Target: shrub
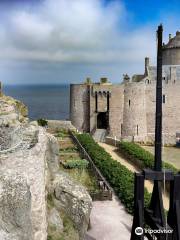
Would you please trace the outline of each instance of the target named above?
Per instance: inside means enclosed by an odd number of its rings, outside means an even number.
[[[60,129],[62,130],[58,130],[58,131],[55,135],[55,136],[60,138],[64,138],[68,136],[69,136],[68,131],[65,129]]]
[[[133,213],[134,201],[134,174],[126,168],[126,167],[115,160],[113,160],[111,156],[101,147],[97,144],[89,134],[81,134],[76,136],[91,157],[95,164],[99,169],[110,184],[123,204],[125,205],[126,209],[129,213]],[[150,195],[145,188],[145,204],[146,208],[149,203],[150,199]]]
[[[73,160],[69,160],[63,164],[64,167],[70,169],[76,168],[81,169],[87,168],[89,163],[86,159],[71,159]]]
[[[147,151],[139,145],[135,143],[131,142],[127,142],[121,141],[123,142],[119,142],[119,148],[121,153],[130,161],[139,167],[140,169],[147,168],[153,169],[154,165],[154,155]],[[165,168],[171,170],[175,173],[179,172],[178,171],[172,164],[165,162],[163,162],[163,168]]]
[[[48,121],[44,119],[40,118],[42,119],[38,119],[37,121],[39,126],[47,126],[48,125]]]
[[[71,147],[69,147],[63,148],[61,149],[60,147],[59,151],[61,152],[65,152],[66,154],[66,152],[70,153],[73,152],[77,152],[78,148],[75,146]]]

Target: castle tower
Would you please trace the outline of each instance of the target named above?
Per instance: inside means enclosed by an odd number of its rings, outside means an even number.
[[[178,30],[176,33],[176,36],[172,38],[172,37],[170,34],[169,41],[166,45],[163,46],[163,65],[180,65],[180,33]]]
[[[145,86],[144,82],[134,82],[127,84],[124,89],[124,107],[123,118],[122,139],[124,139],[130,141],[145,141],[145,139],[147,135],[146,114],[145,90]]]
[[[90,84],[86,83],[82,84],[71,84],[70,87],[70,118],[73,125],[80,131],[84,132],[89,132],[90,130]]]
[[[2,95],[2,83],[0,81],[0,98]]]
[[[145,60],[145,76],[149,75],[148,74],[148,68],[150,64],[150,60],[149,57],[146,57]]]

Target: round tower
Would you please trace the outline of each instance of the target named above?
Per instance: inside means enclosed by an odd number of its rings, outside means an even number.
[[[142,142],[146,141],[147,132],[146,115],[145,93],[145,86],[144,82],[136,83],[137,82],[133,83],[134,82],[126,84],[125,83],[124,94],[124,107],[123,122],[122,135],[122,139],[130,141],[135,141]]]
[[[71,84],[70,87],[70,119],[72,123],[79,131],[84,132],[89,132],[90,126],[90,115],[89,117],[90,111],[90,85],[88,84]]]
[[[180,32],[178,31],[177,30],[175,38],[170,35],[169,40],[169,42],[165,45],[163,47],[163,65],[180,65]]]

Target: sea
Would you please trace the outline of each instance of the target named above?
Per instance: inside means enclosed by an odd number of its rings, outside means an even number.
[[[69,89],[69,85],[13,85],[6,85],[4,86],[3,87],[3,92],[5,95],[12,96],[12,97],[21,101],[28,107],[29,113],[29,117],[31,120],[35,120],[40,118],[56,120],[68,120],[69,118],[69,100],[70,96]]]

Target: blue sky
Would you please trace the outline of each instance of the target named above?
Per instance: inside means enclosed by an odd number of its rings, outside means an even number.
[[[133,1],[131,0],[127,0],[129,1],[124,1],[124,3],[127,9],[133,14],[134,18],[134,24],[142,24],[147,23],[153,21],[159,21],[163,13],[170,12],[171,12],[178,15],[179,14],[180,6],[180,1],[178,0],[172,0],[170,1],[166,0],[162,1],[156,0],[147,0],[145,1],[141,0],[137,0]]]
[[[44,0],[0,0],[1,17],[0,30],[0,79],[5,84],[36,84],[82,82],[86,77],[90,77],[95,81],[104,76],[108,77],[111,82],[121,82],[124,73],[131,75],[144,72],[144,57],[149,56],[153,65],[156,63],[156,30],[159,23],[163,23],[164,27],[164,41],[167,42],[169,32],[174,35],[179,28],[180,17],[179,15],[180,1],[174,0],[170,1],[140,0],[136,1],[128,0]]]

